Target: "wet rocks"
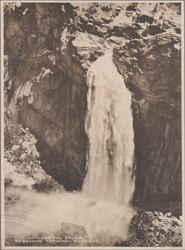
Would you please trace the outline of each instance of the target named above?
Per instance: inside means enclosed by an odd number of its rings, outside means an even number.
[[[63,233],[70,235],[70,236],[75,238],[76,237],[82,237],[84,239],[88,239],[88,236],[86,231],[84,227],[82,226],[77,225],[70,223],[62,223],[61,227],[62,227],[61,231],[63,231]]]
[[[127,241],[120,243],[115,244],[121,246],[130,246],[135,247],[133,246],[152,247],[178,247],[182,246],[182,222],[179,217],[172,216],[170,213],[163,214],[162,212],[156,211],[153,212],[149,211],[145,211],[136,216],[132,219],[129,232],[129,236]]]

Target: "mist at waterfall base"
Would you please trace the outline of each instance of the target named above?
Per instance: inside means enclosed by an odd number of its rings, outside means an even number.
[[[81,192],[77,192],[67,193],[68,192],[46,194],[29,191],[10,188],[7,192],[18,192],[19,200],[14,206],[7,207],[5,211],[5,238],[13,237],[22,238],[31,234],[35,234],[40,232],[53,233],[59,231],[62,223],[71,223],[85,227],[89,239],[98,239],[99,244],[109,244],[111,238],[113,244],[118,240],[126,240],[128,229],[131,219],[135,213],[130,204],[134,189],[133,163],[134,149],[134,139],[132,115],[131,104],[131,94],[125,86],[123,77],[118,72],[116,67],[112,61],[112,53],[108,52],[97,60],[90,68],[87,75],[88,85],[89,89],[87,97],[88,101],[88,107],[85,125],[86,130],[89,140],[89,149],[87,157],[87,167],[88,171]]]

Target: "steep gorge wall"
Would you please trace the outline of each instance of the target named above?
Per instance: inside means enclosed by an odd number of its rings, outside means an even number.
[[[28,126],[38,139],[38,148],[41,153],[42,164],[44,169],[69,190],[81,188],[86,171],[85,169],[87,142],[84,125],[84,121],[86,113],[86,95],[87,91],[86,78],[86,73],[91,63],[108,49],[113,48],[114,61],[120,73],[124,76],[127,87],[133,94],[133,107],[135,142],[136,179],[135,203],[140,206],[148,205],[154,207],[159,203],[180,202],[181,198],[181,76],[180,39],[180,4],[163,4],[126,3],[122,4],[98,3],[90,3],[82,6],[74,3],[70,4],[23,4],[13,12],[5,11],[5,54],[9,56],[9,76],[10,80],[6,82],[8,95],[8,106],[14,117],[25,126]]]
[[[181,59],[180,52],[176,47],[180,41],[179,37],[174,36],[171,34],[160,34],[151,39],[148,44],[135,52],[135,65],[130,67],[128,65],[127,56],[123,55],[128,51],[132,52],[132,48],[115,51],[115,62],[121,74],[125,75],[127,85],[134,94],[133,99],[133,107],[135,139],[135,158],[137,167],[136,172],[136,189],[135,196],[139,203],[147,205],[151,204],[162,204],[170,201],[177,202],[181,200],[182,190],[181,180],[182,176],[181,167],[182,162],[181,159],[181,75],[180,71],[181,67]],[[126,77],[124,72],[130,72]]]
[[[84,126],[84,122],[86,110],[86,93],[87,89],[83,69],[79,63],[72,57],[73,49],[68,37],[69,33],[65,30],[73,13],[71,5],[65,5],[64,14],[61,9],[64,5],[46,4],[23,4],[18,10],[9,14],[5,15],[5,38],[6,42],[5,52],[9,57],[9,76],[12,81],[12,86],[8,88],[9,95],[13,96],[9,104],[9,108],[13,115],[13,119],[16,119],[31,130],[38,138],[38,147],[44,169],[58,181],[63,183],[66,189],[75,189],[81,187],[85,171],[86,149],[86,139]],[[64,30],[64,37],[60,40],[60,36]],[[63,45],[64,52],[59,48]],[[27,10],[26,15],[22,14]]]

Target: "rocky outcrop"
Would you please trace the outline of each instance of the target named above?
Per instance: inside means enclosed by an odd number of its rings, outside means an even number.
[[[128,88],[134,93],[133,98],[133,110],[135,138],[135,158],[137,166],[136,171],[136,186],[135,197],[142,203],[148,204],[155,203],[161,203],[169,201],[181,201],[181,163],[181,75],[180,71],[181,67],[181,60],[179,48],[180,38],[174,35],[164,33],[155,36],[148,40],[146,45],[140,43],[141,41],[134,41],[130,44],[121,50],[115,50],[115,63],[120,71],[125,77]],[[134,44],[138,45],[137,49]]]
[[[166,213],[164,214],[160,212],[156,211],[152,212],[150,211],[146,211],[133,217],[130,226],[128,239],[126,241],[117,243],[116,246],[125,246],[144,247],[142,246],[149,247],[175,247],[182,246],[182,215],[178,218],[174,216],[170,213]]]
[[[122,48],[115,49],[114,57],[114,61],[120,73],[123,74],[128,88],[134,93],[133,98],[133,110],[135,138],[135,158],[137,167],[136,170],[136,184],[135,199],[141,206],[145,205],[150,207],[165,204],[175,213],[181,213],[181,206],[178,205],[181,200],[182,191],[181,178],[182,174],[181,169],[181,77],[181,66],[180,39],[178,22],[174,25],[174,21],[170,16],[172,10],[168,9],[163,18],[156,20],[156,16],[163,10],[164,12],[164,7],[156,5],[156,12],[145,15],[145,21],[143,15],[138,15],[137,18],[139,25],[143,24],[148,27],[141,33],[145,38],[135,38],[125,44]],[[172,202],[177,205],[175,209],[172,206]],[[176,15],[178,21],[178,14],[176,11]],[[163,24],[160,26],[161,19]],[[156,28],[154,33],[154,26]]]
[[[43,168],[52,176],[57,180],[63,183],[67,189],[73,189],[80,188],[82,183],[85,171],[85,134],[84,123],[86,108],[86,93],[87,89],[84,75],[83,68],[73,56],[73,48],[70,40],[71,38],[69,33],[70,27],[66,26],[72,14],[72,5],[66,4],[64,10],[62,4],[57,5],[49,4],[23,4],[14,14],[7,14],[5,21],[6,26],[5,38],[7,41],[5,49],[5,53],[9,55],[9,76],[12,80],[12,86],[7,90],[13,97],[8,105],[10,111],[13,115],[13,120],[17,120],[22,123],[24,127],[28,127],[38,138],[38,148],[40,152]],[[16,40],[19,46],[13,45]],[[11,28],[16,25],[16,30]]]
[[[135,204],[155,207],[159,203],[169,207],[171,202],[179,204],[181,200],[181,85],[180,30],[180,3],[86,3],[80,4],[74,2],[70,4],[24,3],[13,11],[10,5],[5,10],[5,53],[8,57],[8,68],[9,78],[6,77],[5,85],[8,98],[6,99],[7,115],[13,120],[17,121],[30,128],[38,140],[37,147],[40,153],[43,168],[69,190],[81,188],[85,174],[87,139],[84,124],[86,112],[86,95],[87,91],[86,78],[86,73],[90,65],[108,49],[113,49],[113,59],[118,70],[124,77],[127,87],[133,94],[133,107],[135,142],[136,181]]]
[[[64,191],[64,188],[54,180],[51,176],[47,175],[43,169],[39,160],[39,154],[35,146],[37,141],[33,135],[30,132],[28,128],[24,129],[20,125],[16,124],[11,124],[6,124],[5,138],[4,167],[4,184],[6,188],[9,187],[13,189],[18,188],[28,189],[32,190],[33,189],[39,192],[53,192]],[[5,197],[5,204],[7,204],[6,199],[12,202],[10,197]]]

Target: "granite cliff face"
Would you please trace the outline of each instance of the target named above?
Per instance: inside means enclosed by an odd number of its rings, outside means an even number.
[[[66,3],[54,4],[42,3],[24,3],[20,6],[5,6],[5,54],[7,58],[8,75],[5,79],[5,97],[6,115],[14,121],[22,123],[24,127],[29,127],[38,140],[38,149],[41,154],[42,165],[46,172],[52,176],[69,190],[81,188],[86,171],[86,154],[88,143],[84,125],[87,106],[86,96],[87,92],[86,74],[90,65],[108,49],[113,49],[113,59],[118,70],[124,77],[127,87],[133,94],[133,101],[132,105],[134,121],[135,145],[136,180],[136,189],[134,197],[135,205],[155,207],[158,203],[181,202],[181,65],[180,4],[167,3],[163,4],[155,3],[121,3],[117,4],[103,3],[70,4]]]

